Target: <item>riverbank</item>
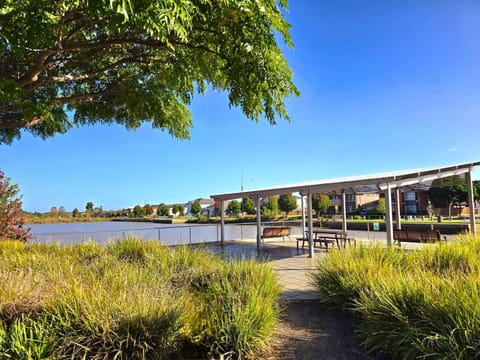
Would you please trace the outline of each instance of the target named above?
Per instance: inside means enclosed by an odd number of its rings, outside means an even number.
[[[74,217],[68,216],[64,217],[60,216],[47,216],[25,215],[25,224],[63,224],[74,223],[97,222],[105,222],[112,221],[113,219],[98,217]]]

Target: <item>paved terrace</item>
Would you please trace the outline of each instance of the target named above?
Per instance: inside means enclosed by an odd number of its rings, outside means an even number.
[[[289,240],[275,239],[268,239],[262,247],[259,254],[257,256],[256,243],[256,239],[247,239],[239,241],[226,241],[223,250],[220,245],[210,244],[208,248],[217,253],[222,253],[233,258],[258,258],[263,259],[270,263],[278,273],[280,282],[283,288],[281,299],[286,301],[319,299],[320,295],[310,283],[309,274],[315,271],[317,261],[321,261],[327,254],[325,250],[315,247],[315,258],[309,258],[309,251],[306,245],[304,250],[300,248],[297,252],[295,237],[292,236]],[[378,244],[385,247],[387,243],[385,233],[375,233],[371,238],[357,236],[357,246],[361,243],[366,245],[371,244]],[[430,246],[427,244],[402,243],[402,248],[414,249],[423,246]],[[448,236],[450,241],[457,236]]]

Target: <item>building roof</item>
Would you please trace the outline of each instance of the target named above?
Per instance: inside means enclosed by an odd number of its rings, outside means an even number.
[[[310,192],[313,194],[322,192],[339,193],[362,193],[381,192],[386,190],[388,186],[392,189],[414,189],[423,184],[429,185],[433,180],[458,175],[462,175],[471,171],[473,167],[480,165],[480,161],[476,162],[436,167],[397,171],[384,173],[365,175],[323,180],[303,182],[278,186],[238,192],[210,195],[213,200],[226,200],[250,197],[255,198],[297,192],[304,194]]]

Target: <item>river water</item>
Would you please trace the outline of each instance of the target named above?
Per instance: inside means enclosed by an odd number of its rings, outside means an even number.
[[[31,241],[36,241],[42,243],[57,243],[63,245],[79,243],[90,240],[100,244],[104,244],[108,242],[131,236],[147,239],[158,240],[167,245],[196,243],[220,241],[220,224],[214,224],[199,225],[193,224],[168,224],[129,222],[88,222],[84,223],[35,224],[26,225],[30,228]],[[256,238],[256,224],[239,224],[231,225],[229,224],[225,226],[225,239],[239,239]]]

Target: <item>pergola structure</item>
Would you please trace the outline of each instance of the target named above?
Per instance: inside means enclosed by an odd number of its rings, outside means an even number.
[[[261,199],[271,196],[298,192],[302,197],[302,204],[305,195],[307,199],[309,241],[309,254],[313,259],[314,253],[312,217],[312,195],[319,193],[334,193],[342,196],[343,230],[347,232],[346,207],[346,194],[385,193],[386,213],[386,232],[387,244],[391,245],[393,241],[393,222],[392,193],[395,192],[396,199],[399,199],[400,191],[411,190],[422,184],[428,184],[434,180],[459,175],[464,175],[468,190],[468,202],[471,206],[470,217],[470,230],[475,236],[476,230],[475,224],[474,199],[472,172],[474,167],[480,165],[480,162],[469,163],[446,166],[368,175],[299,183],[253,190],[222,194],[212,195],[211,198],[221,203],[221,242],[223,246],[225,239],[224,228],[225,224],[224,217],[225,201],[230,200],[250,197],[257,203],[257,250],[260,250],[261,234],[261,222],[260,203]],[[396,201],[397,226],[401,227],[400,216],[400,203]]]

